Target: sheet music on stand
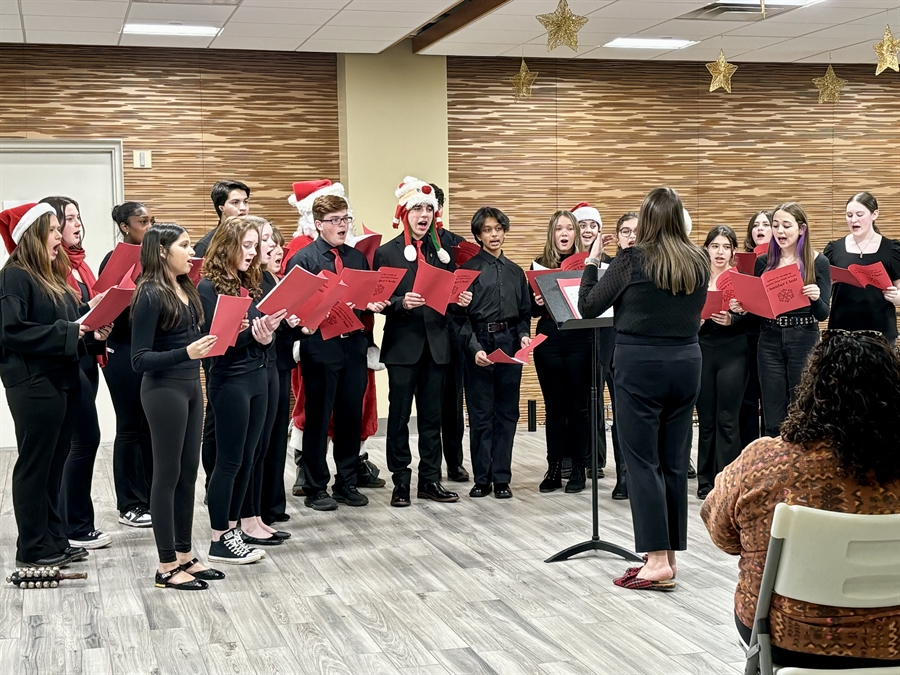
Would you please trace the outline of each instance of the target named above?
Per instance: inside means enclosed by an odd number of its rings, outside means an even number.
[[[598,317],[591,319],[583,319],[578,311],[578,293],[583,272],[579,270],[573,270],[541,275],[536,280],[541,292],[545,305],[551,316],[559,325],[561,330],[565,330],[612,327],[614,318],[613,309],[611,308]],[[598,278],[602,278],[606,269],[600,269]]]

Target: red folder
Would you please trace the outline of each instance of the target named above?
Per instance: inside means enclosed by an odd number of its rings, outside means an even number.
[[[363,224],[365,234],[358,238],[354,243],[353,247],[364,254],[368,262],[370,268],[373,267],[374,254],[377,248],[381,245],[382,239],[382,235],[374,232],[369,231]]]
[[[588,252],[580,252],[572,255],[562,262],[560,269],[563,271],[584,270],[586,260],[588,256]]]
[[[478,244],[474,244],[469,241],[462,241],[453,248],[453,259],[457,267],[463,264],[466,260],[470,260],[480,253],[481,253],[481,248]]]
[[[246,315],[252,301],[251,297],[239,297],[224,295],[219,295],[217,301],[209,332],[210,335],[216,335],[218,339],[213,347],[207,355],[209,357],[220,356],[224,354],[228,348],[235,345],[242,321]]]
[[[881,261],[868,265],[851,265],[846,269],[830,266],[832,283],[846,283],[850,285],[863,288],[870,284],[881,290],[885,290],[894,284]]]
[[[360,270],[348,268],[344,268],[341,274],[341,281],[347,285],[347,289],[342,298],[342,302],[347,303],[352,303],[356,308],[365,309],[374,294],[375,288],[381,277],[380,272],[376,271]]]
[[[129,269],[134,268],[132,280],[135,280],[141,271],[140,258],[141,246],[120,242],[116,246],[109,260],[93,286],[93,291],[98,294],[110,288],[118,283]]]
[[[755,265],[758,255],[754,252],[737,252],[734,254],[735,260],[735,266],[739,272],[744,274],[753,275],[755,270]]]
[[[716,289],[723,292],[723,308],[727,308],[732,298],[734,298],[733,276],[738,273],[732,268],[718,277],[716,281]]]
[[[131,301],[135,288],[132,276],[134,272],[133,268],[127,271],[118,285],[112,287],[97,305],[77,321],[92,330],[98,330],[114,322],[117,317],[127,308]]]
[[[556,281],[565,298],[575,318],[580,320],[582,317],[578,308],[578,299],[581,282],[580,278],[563,278]]]
[[[755,247],[753,252],[758,256],[768,253],[769,248],[769,244],[763,244]]]
[[[202,265],[204,258],[191,258],[191,271],[187,274],[195,286],[198,285],[201,277],[201,271]]]
[[[317,329],[334,305],[341,300],[347,289],[347,285],[341,282],[339,277],[333,273],[323,271],[319,276],[326,281],[309,299],[293,312],[300,320],[301,325],[311,330]]]
[[[343,301],[334,304],[327,316],[320,323],[321,336],[323,340],[328,340],[344,334],[363,329],[363,325],[359,320],[353,310]]]
[[[707,298],[701,313],[701,319],[709,320],[713,314],[723,311],[728,309],[728,305],[724,299],[724,291],[713,290],[707,292]]]
[[[797,265],[793,264],[786,267],[770,270],[757,277],[738,274],[732,274],[735,297],[747,312],[771,319],[792,310],[809,306],[810,300],[801,293],[804,284]]]
[[[486,357],[491,363],[502,364],[527,365],[530,361],[530,353],[548,337],[543,334],[538,334],[531,341],[529,345],[517,351],[513,357],[509,356],[499,348]]]
[[[392,296],[404,277],[407,270],[402,268],[386,267],[382,267],[378,271],[381,275],[372,296],[369,301],[375,303],[388,301]]]
[[[536,269],[525,271],[526,277],[535,295],[541,295],[541,291],[537,283],[537,278],[542,275],[559,271],[555,269]]]
[[[480,275],[480,271],[467,269],[458,269],[454,272],[455,282],[451,290],[448,304],[456,303],[459,299],[459,295],[467,290],[476,278]]]
[[[452,273],[420,261],[414,283],[412,291],[422,296],[425,300],[425,304],[441,314],[445,314],[448,305],[451,292],[456,282],[456,277]]]
[[[312,274],[299,266],[295,266],[259,303],[258,308],[261,313],[267,315],[272,315],[283,309],[287,310],[289,316],[296,313],[296,310],[312,297],[325,283],[325,279]]]

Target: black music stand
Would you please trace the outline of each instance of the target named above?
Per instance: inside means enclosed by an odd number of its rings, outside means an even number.
[[[567,560],[576,555],[589,551],[600,550],[616,554],[626,559],[641,562],[642,558],[634,552],[599,538],[598,463],[600,441],[598,432],[599,406],[597,351],[600,340],[600,329],[613,326],[613,317],[601,317],[590,319],[582,319],[579,314],[573,312],[557,281],[561,279],[580,279],[583,271],[574,271],[549,273],[537,277],[536,281],[549,313],[562,330],[591,330],[592,347],[590,405],[590,445],[592,457],[592,512],[593,526],[591,539],[569,547],[549,557],[545,562],[549,563]],[[605,270],[598,270],[601,277]]]

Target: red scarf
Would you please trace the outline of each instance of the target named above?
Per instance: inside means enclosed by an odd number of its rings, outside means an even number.
[[[96,277],[85,261],[85,252],[83,248],[73,248],[66,246],[66,251],[68,255],[71,265],[73,271],[77,271],[83,283],[86,285],[89,299],[93,298],[96,294],[92,288],[96,282]],[[67,281],[71,287],[78,293],[79,300],[82,296],[82,292],[77,280],[71,272],[68,276]],[[107,363],[108,357],[105,351],[101,354],[96,355],[96,359],[99,365],[104,368]]]

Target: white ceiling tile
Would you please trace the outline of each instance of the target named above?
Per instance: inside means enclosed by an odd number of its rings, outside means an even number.
[[[551,13],[557,8],[558,0],[514,0],[498,8],[494,13],[514,15],[526,15],[535,16],[539,14]],[[586,15],[603,7],[614,4],[614,0],[569,0],[569,7],[576,15]]]
[[[17,0],[0,0],[0,16],[19,16],[19,6]]]
[[[404,13],[398,12],[348,11],[344,10],[338,13],[329,21],[329,25],[382,27],[401,26],[411,30],[428,23],[432,20],[433,15],[429,13]]]
[[[541,31],[545,30],[535,17],[530,15],[517,15],[501,14],[494,12],[470,24],[462,30],[467,31],[473,28],[484,30],[498,29],[501,30],[523,30],[536,28]]]
[[[21,28],[13,28],[3,25],[0,29],[0,43],[20,43],[24,41],[23,34]]]
[[[885,14],[876,9],[861,7],[832,7],[826,2],[784,13],[773,18],[772,22],[801,23],[827,23],[833,25],[853,21],[857,21],[873,14]]]
[[[835,26],[811,33],[805,34],[805,37],[811,37],[828,40],[836,39],[853,39],[862,40],[871,38],[873,44],[882,40],[884,32],[884,25],[874,26],[868,24],[848,23],[839,26]]]
[[[209,46],[213,38],[203,37],[169,36],[151,35],[122,34],[119,44],[123,46],[173,47],[174,48],[204,48]]]
[[[802,59],[798,59],[798,62],[807,63],[828,63],[829,59],[835,63],[850,63],[854,64],[867,63],[871,63],[874,71],[875,64],[877,63],[877,56],[870,43],[859,44],[807,57]],[[886,76],[890,77],[889,71],[886,71]],[[840,70],[836,73],[840,76]]]
[[[117,44],[119,37],[119,33],[108,33],[68,30],[27,30],[26,35],[28,43],[57,44],[100,45],[112,46]]]
[[[357,40],[366,41],[378,41],[392,43],[408,35],[410,31],[409,27],[397,26],[365,27],[361,26],[340,26],[328,24],[319,29],[314,36],[315,40],[332,41],[340,41],[349,45]]]
[[[693,40],[701,40],[728,32],[733,26],[723,22],[692,20],[671,20],[652,27],[635,34],[635,36],[646,37],[668,37]]]
[[[630,60],[635,58],[634,52],[641,51],[641,60],[647,60],[655,58],[665,53],[665,50],[639,50],[615,48],[609,48],[599,47],[579,54],[577,58],[582,59],[615,60]]]
[[[128,17],[129,22],[151,21],[158,22],[172,22],[185,21],[203,23],[210,25],[220,25],[226,21],[235,9],[232,5],[187,5],[167,3],[156,3],[132,2]]]
[[[347,4],[347,0],[242,0],[241,5],[242,8],[251,7],[264,7],[290,9],[321,10],[330,10],[333,12],[339,11]]]
[[[295,43],[294,48],[317,31],[320,26],[308,26],[288,24],[268,24],[236,23],[232,20],[224,28],[218,39],[225,37],[230,38],[247,38],[254,39],[270,37],[289,41],[293,39]]]
[[[242,5],[233,14],[231,21],[264,24],[292,24],[321,26],[334,16],[335,11],[327,9],[288,9],[264,7],[246,7]]]
[[[366,40],[354,40],[350,41],[336,40],[323,40],[312,38],[303,43],[297,50],[307,52],[350,53],[379,53],[394,43],[392,41]]]
[[[27,15],[60,17],[67,16],[106,18],[124,18],[129,4],[125,2],[111,2],[92,0],[21,0],[23,14]]]
[[[590,19],[602,17],[609,18],[624,18],[631,19],[638,18],[651,19],[661,22],[678,17],[709,4],[709,1],[682,2],[670,0],[663,2],[640,2],[620,0],[620,1],[603,7],[589,15]]]
[[[57,31],[61,32],[68,31],[74,32],[79,31],[97,33],[120,33],[124,22],[121,18],[90,18],[71,16],[38,16],[24,15],[24,27],[28,33],[32,30],[45,31]]]
[[[797,37],[808,33],[818,31],[830,27],[830,24],[822,23],[799,24],[789,23],[779,23],[769,20],[764,21],[758,21],[732,30],[728,34],[732,36],[756,36],[765,37],[769,36],[785,38]]]
[[[767,61],[792,62],[817,56],[821,57],[822,62],[827,62],[829,52],[833,53],[846,47],[854,46],[854,41],[839,43],[828,41],[818,40],[814,38],[798,38],[749,53],[742,54],[741,59],[747,61]],[[857,44],[866,45],[871,49],[871,45],[867,41]]]
[[[448,43],[442,41],[421,52],[427,55],[481,56],[490,57],[497,56],[508,50],[510,45],[477,43]]]
[[[502,45],[514,45],[526,43],[541,35],[542,31],[539,26],[538,30],[525,31],[521,30],[489,30],[467,29],[449,37],[441,42],[479,44],[490,45],[494,43]]]
[[[440,15],[460,2],[460,0],[350,0],[346,5],[345,9],[355,11],[411,12],[409,13],[427,12],[434,16]]]
[[[259,36],[255,37],[243,36],[230,36],[222,35],[215,39],[209,47],[219,49],[261,50],[284,51],[294,51],[303,39],[280,37],[271,36],[267,37]]]

